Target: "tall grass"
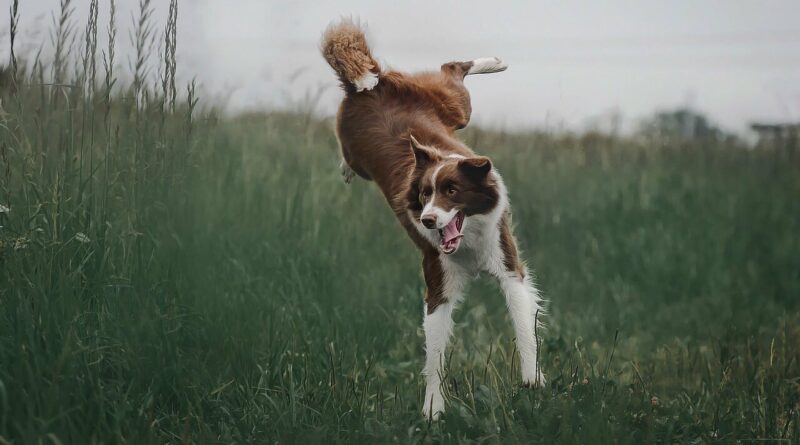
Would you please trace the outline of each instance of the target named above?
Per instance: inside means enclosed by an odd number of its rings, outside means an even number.
[[[56,58],[28,63],[17,54],[2,72],[0,137],[0,442],[27,443],[399,442],[588,443],[745,442],[757,439],[796,444],[800,438],[800,313],[800,177],[796,161],[773,151],[751,151],[735,146],[703,147],[591,135],[513,134],[471,129],[461,135],[467,143],[492,157],[509,185],[517,234],[549,302],[548,329],[542,333],[542,363],[550,382],[543,390],[521,389],[511,329],[498,290],[487,280],[477,282],[459,313],[445,378],[450,409],[442,422],[429,423],[421,417],[422,289],[417,256],[373,185],[360,181],[346,187],[338,177],[336,143],[330,122],[280,112],[217,119],[213,110],[198,112],[195,85],[177,86],[177,2],[172,1],[163,32],[154,26],[150,1],[142,0],[132,26],[135,43],[130,85],[119,84],[115,4],[91,0],[86,26],[73,23],[71,2],[63,0],[54,27]],[[98,24],[98,9],[110,7],[110,23]],[[148,65],[147,52],[160,47],[157,67]],[[97,49],[97,32],[106,32],[110,46]],[[16,2],[11,7],[12,34],[20,13]]]

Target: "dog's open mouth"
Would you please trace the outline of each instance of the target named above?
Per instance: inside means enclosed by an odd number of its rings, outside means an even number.
[[[440,243],[440,248],[443,253],[448,255],[453,253],[457,250],[464,235],[461,233],[464,220],[464,213],[460,210],[443,229],[439,229],[439,233],[441,238]]]

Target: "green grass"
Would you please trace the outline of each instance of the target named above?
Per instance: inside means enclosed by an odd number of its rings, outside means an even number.
[[[0,203],[11,209],[0,216],[0,443],[595,443],[799,442],[800,436],[800,171],[797,159],[780,152],[615,138],[470,130],[461,134],[467,143],[493,158],[511,192],[516,232],[548,305],[541,358],[549,383],[541,390],[521,389],[510,321],[498,288],[485,277],[473,285],[459,312],[447,369],[448,411],[442,422],[421,419],[423,338],[421,260],[373,184],[358,180],[348,186],[339,178],[337,149],[331,122],[297,114],[264,114],[222,120],[181,103],[169,107],[169,91],[150,91],[137,108],[135,85],[105,97],[103,79],[92,96],[80,88],[43,86],[35,64],[25,74],[4,72],[0,126]]]

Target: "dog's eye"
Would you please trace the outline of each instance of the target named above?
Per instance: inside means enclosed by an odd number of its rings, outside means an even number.
[[[432,193],[430,189],[426,189],[421,192],[421,196],[423,200],[424,200],[428,199],[431,195],[431,193]]]
[[[447,189],[447,194],[450,196],[452,196],[456,194],[457,193],[457,189],[453,186],[449,186]]]

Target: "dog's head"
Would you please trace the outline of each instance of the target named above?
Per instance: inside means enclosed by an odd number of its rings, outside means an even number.
[[[481,156],[466,157],[452,154],[446,155],[433,148],[422,145],[411,135],[411,148],[414,154],[415,165],[406,197],[408,210],[412,218],[426,229],[431,231],[429,238],[439,240],[439,248],[443,254],[452,254],[458,249],[465,232],[465,225],[469,224],[470,217],[488,214],[497,206],[500,199],[500,191],[489,158]]]

